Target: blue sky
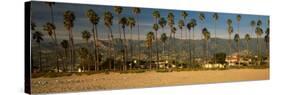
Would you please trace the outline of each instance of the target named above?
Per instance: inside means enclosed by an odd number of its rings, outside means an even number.
[[[114,15],[113,25],[112,28],[115,38],[119,36],[117,21],[117,17],[113,10],[112,6],[87,5],[80,4],[56,3],[54,7],[54,16],[55,24],[57,28],[56,30],[58,39],[60,40],[64,39],[68,39],[68,33],[64,27],[63,22],[63,13],[68,10],[75,12],[76,19],[74,22],[73,33],[74,31],[74,39],[78,41],[78,40],[82,40],[81,33],[84,29],[90,31],[92,28],[91,24],[85,14],[87,10],[92,9],[101,17],[99,25],[98,23],[99,37],[102,39],[107,39],[107,35],[108,31],[104,25],[103,18],[103,14],[104,10],[111,11]],[[36,23],[37,27],[36,29],[40,31],[46,35],[45,38],[47,38],[47,34],[46,32],[42,30],[45,23],[51,21],[50,10],[48,6],[44,3],[40,2],[33,2],[31,8],[32,6],[31,13],[31,17],[32,21]],[[242,17],[240,24],[240,37],[244,37],[245,34],[248,33],[253,37],[257,36],[251,31],[250,21],[255,20],[261,19],[263,23],[261,27],[265,30],[267,26],[267,19],[269,19],[269,16],[256,15],[240,14]],[[153,9],[145,8],[141,8],[141,14],[139,14],[139,21],[140,27],[141,39],[144,39],[147,32],[152,31],[152,26],[154,22],[152,15]],[[233,20],[234,33],[237,33],[237,23],[236,18],[237,14],[222,13],[218,13],[219,15],[219,19],[217,25],[217,37],[222,38],[228,38],[226,30],[227,26],[226,21],[228,18]],[[195,38],[198,39],[200,38],[202,28],[198,17],[199,11],[192,11],[184,10],[189,14],[188,19],[193,18],[197,20],[197,26],[195,29]],[[204,12],[206,19],[204,25],[211,33],[211,37],[214,37],[214,24],[212,16],[213,12]],[[183,18],[179,15],[182,10],[176,10],[156,9],[160,11],[161,17],[167,17],[168,12],[173,12],[175,17],[175,27],[178,28],[177,25],[178,21]],[[133,16],[132,12],[132,8],[128,7],[124,7],[122,12],[121,17],[126,17]],[[137,39],[137,26],[133,30],[133,39]],[[164,32],[170,34],[170,30],[167,25]],[[176,37],[180,39],[180,33],[179,28],[176,33]],[[129,31],[127,27],[127,33],[129,38]],[[160,28],[160,32],[163,33],[161,29]],[[183,38],[184,36],[185,30],[183,34]]]

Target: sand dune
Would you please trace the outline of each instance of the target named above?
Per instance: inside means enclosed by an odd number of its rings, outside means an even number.
[[[107,90],[113,89],[136,88],[145,87],[166,86],[173,85],[196,84],[208,83],[227,82],[239,81],[258,80],[265,80],[269,79],[269,69],[232,69],[230,70],[196,71],[168,72],[170,73],[159,73],[152,71],[153,72],[137,73],[121,74],[117,73],[103,74],[105,73],[100,74],[86,75],[78,76],[74,75],[65,77],[51,78],[40,78],[32,79],[32,93],[47,93],[71,91],[77,91]]]

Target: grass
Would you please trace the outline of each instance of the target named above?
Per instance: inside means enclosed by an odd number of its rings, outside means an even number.
[[[176,72],[187,71],[196,71],[213,70],[221,70],[238,69],[262,69],[269,68],[269,65],[267,64],[262,64],[264,65],[256,66],[243,66],[239,67],[237,66],[233,66],[225,68],[214,68],[208,69],[196,66],[187,68],[181,68],[167,69],[163,69],[153,70],[160,73],[164,73],[176,71]],[[34,73],[32,74],[32,78],[38,78],[42,77],[49,78],[53,78],[67,76],[78,75],[76,76],[89,75],[97,74],[101,73],[110,74],[110,71],[108,70],[101,70],[103,71],[93,72],[59,72],[61,73],[53,72],[48,72]],[[150,70],[144,69],[137,69],[139,70],[133,70],[121,71],[118,73],[122,74],[137,73],[143,73]]]

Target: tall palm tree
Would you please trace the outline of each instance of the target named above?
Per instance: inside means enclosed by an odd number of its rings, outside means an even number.
[[[184,22],[184,20],[179,20],[178,25],[179,28],[181,32],[181,36],[180,38],[182,41],[182,30],[185,25]],[[181,62],[181,67],[183,67],[183,62]],[[184,47],[183,48],[184,50]]]
[[[252,31],[251,35],[253,35],[253,34],[255,30],[254,30],[256,26],[256,24],[255,20],[252,20],[250,23],[251,29],[252,27]]]
[[[162,29],[163,34],[164,33],[164,29],[167,24],[167,22],[165,18],[163,17],[161,17],[158,22],[159,25]]]
[[[54,24],[49,22],[48,22],[44,25],[43,26],[43,30],[47,32],[50,38],[54,41],[55,47],[55,57],[56,55],[55,59],[56,57],[56,62],[57,72],[59,72],[59,66],[58,59],[57,44],[56,36],[54,36],[55,34],[55,30],[56,28]]]
[[[123,8],[119,6],[115,6],[114,9],[114,10],[117,15],[118,21],[120,21],[120,14],[122,13],[123,9]],[[120,35],[119,37],[121,42],[122,41],[121,38],[122,38],[122,34],[120,26],[120,24],[121,23],[117,22],[118,26],[118,30]]]
[[[174,14],[171,12],[169,12],[167,18],[167,23],[171,31],[172,29],[173,28],[175,23],[174,22]],[[171,44],[172,32],[170,32],[170,33],[170,41],[169,41]],[[168,60],[170,55],[171,54],[168,54]],[[169,44],[169,48],[170,50],[170,46]],[[169,51],[169,53],[170,53],[170,52]]]
[[[155,29],[156,39],[155,37],[156,41],[155,45],[156,43],[156,54],[157,60],[156,64],[159,64],[159,59],[158,46],[158,33],[157,32],[159,27],[158,24],[158,20],[160,17],[160,12],[158,10],[154,10],[152,14],[153,18],[154,16],[155,22],[153,26],[154,31]],[[158,69],[158,66],[157,67]]]
[[[151,31],[147,33],[146,38],[146,45],[148,49],[149,47],[150,53],[150,59],[149,68],[151,71],[152,65],[152,43],[155,37],[153,32]]]
[[[214,54],[216,54],[217,50],[217,40],[215,39],[217,39],[216,35],[217,23],[219,19],[219,17],[218,13],[214,13],[213,15],[214,25],[214,33],[215,37],[214,35],[215,40],[214,38],[215,42],[215,46],[214,44],[215,49]],[[215,61],[214,61],[216,65],[216,60],[217,62],[216,57],[217,56],[214,56]]]
[[[239,49],[239,42],[240,38],[238,33],[236,33],[234,37],[234,41],[236,42],[236,46],[237,50],[238,54],[237,52],[238,61],[239,67],[240,65],[240,61],[239,63],[240,59],[239,52],[240,52]]]
[[[185,23],[187,23],[187,21],[186,21],[189,14],[186,11],[183,11],[181,12],[181,16],[183,20],[183,26],[185,26]],[[186,32],[185,38],[186,38],[186,46],[185,47],[186,50],[188,46],[188,38],[187,38],[187,34],[190,33],[190,32],[187,33],[187,31]],[[190,34],[189,35],[190,35]],[[190,38],[189,38],[190,39]],[[189,52],[190,52],[190,51]]]
[[[85,72],[85,67],[87,66],[84,66],[88,63],[85,61],[87,61],[89,54],[88,50],[87,49],[82,47],[82,48],[79,49],[78,54],[79,52],[80,61],[80,65],[82,68],[82,72]]]
[[[262,34],[263,34],[263,30],[259,24],[255,31],[257,38],[257,43],[258,57],[258,65],[260,65],[262,57],[261,59],[261,48],[260,41],[259,40]]]
[[[98,28],[97,26],[99,22],[100,18],[96,12],[91,9],[89,9],[86,14],[86,15],[91,23],[92,23],[93,27],[92,32],[93,32],[93,36],[95,48],[94,47],[95,57],[95,71],[98,71],[99,69],[99,64],[100,66],[99,62],[99,58],[100,60],[99,56],[99,52],[98,48],[99,50],[98,39],[99,41],[98,37],[98,33],[97,28]]]
[[[108,28],[109,32],[108,34],[108,38],[110,42],[110,46],[108,51],[108,53],[109,51],[108,56],[110,56],[110,60],[113,60],[113,62],[110,61],[109,66],[109,70],[110,70],[112,66],[110,65],[113,64],[114,71],[115,69],[115,62],[114,57],[115,59],[115,54],[116,53],[112,54],[113,49],[114,51],[113,42],[114,42],[113,39],[114,41],[113,34],[111,27],[113,22],[112,23],[113,18],[113,14],[109,11],[106,11],[104,14],[104,25]],[[113,57],[111,56],[113,55]]]
[[[208,54],[209,56],[208,51],[208,41],[210,38],[210,33],[207,28],[203,28],[202,31],[202,32],[205,42],[206,46],[205,44],[206,48],[205,46],[205,54],[206,56],[205,61],[207,64],[208,58]]]
[[[141,13],[141,9],[137,7],[134,7],[133,10],[133,12],[135,16],[137,25],[138,37],[138,41],[140,41],[140,37],[139,26],[139,21],[138,17],[139,19],[138,15]],[[141,48],[140,50],[140,44],[138,44],[138,59],[137,63],[139,64],[140,60],[140,52]]]
[[[125,70],[126,72],[127,68],[127,43],[125,29],[128,24],[128,19],[126,17],[122,17],[119,22],[119,25],[120,23],[123,31],[123,38],[124,36],[123,43],[123,51],[124,49],[123,58],[124,59],[123,66],[123,70]]]
[[[200,12],[198,16],[198,17],[200,21],[200,27],[201,29],[199,30],[203,29],[204,24],[205,20],[205,14],[202,12]],[[203,35],[201,35],[201,39],[203,40]],[[204,42],[202,42],[202,45],[204,45]],[[204,49],[203,50],[204,52]]]
[[[249,55],[249,42],[251,39],[250,35],[248,34],[245,35],[245,40],[247,44],[247,55]]]
[[[85,40],[89,50],[90,48],[89,40],[91,37],[91,33],[86,30],[82,31],[84,32],[80,32],[82,33],[82,38]],[[90,64],[88,64],[88,72],[90,69]],[[90,63],[92,63],[91,61]]]
[[[237,15],[236,18],[237,22],[237,26],[238,34],[240,34],[240,27],[241,15]],[[238,42],[238,52],[240,48],[240,46],[239,48],[240,40],[238,40],[237,44]],[[238,60],[238,63],[240,67],[240,60]],[[239,51],[238,53],[238,59],[240,56]]]
[[[194,36],[195,38],[194,31],[195,33],[195,28],[197,25],[197,23],[195,19],[191,19],[188,24],[187,27],[190,31],[192,28],[192,40],[194,41]],[[192,56],[191,56],[191,52],[190,53],[190,57],[191,57],[190,60],[191,58],[190,62],[191,64],[191,62],[194,63],[194,53],[195,49],[194,51],[195,47],[195,44],[193,41],[192,46],[192,50],[189,50],[192,51]],[[190,43],[191,43],[191,42],[190,41]]]
[[[133,27],[135,27],[136,22],[134,18],[135,17],[128,17],[128,21],[127,22],[128,26],[130,29],[130,53],[131,53],[130,57],[130,61],[131,63],[134,55],[133,52],[133,39],[132,35],[133,31]]]
[[[265,36],[264,40],[266,44],[266,51],[267,53],[266,54],[269,58],[269,46],[270,34],[269,35],[270,30],[269,26],[270,22],[269,18],[267,21],[267,28],[265,32],[266,35]]]
[[[67,30],[69,33],[70,48],[70,64],[72,64],[71,72],[72,70],[73,72],[75,63],[75,59],[74,55],[75,57],[74,46],[73,33],[72,29],[74,25],[75,16],[73,12],[68,10],[68,12],[67,10],[64,14],[64,26]]]
[[[164,56],[165,50],[165,44],[168,38],[166,34],[167,33],[162,33],[161,35],[161,39],[160,37],[162,44],[163,42],[163,51],[162,52]]]
[[[159,28],[159,25],[157,23],[152,25],[154,26],[152,27],[155,32],[156,36],[155,38],[156,40],[156,49],[157,53],[156,51],[157,57],[156,55],[157,59],[156,65],[157,64],[156,70],[158,67],[159,60],[158,51],[157,38],[157,32]]]
[[[38,45],[39,49],[39,70],[40,72],[44,69],[42,69],[41,54],[41,41],[43,41],[43,35],[40,31],[36,31],[33,33],[32,34],[33,41],[34,39]]]
[[[63,67],[64,71],[66,71],[68,66],[66,66],[67,63],[68,65],[67,58],[68,60],[67,56],[68,58],[67,53],[69,46],[69,44],[67,40],[62,40],[61,45],[64,50],[65,62],[64,60]],[[65,63],[66,61],[66,64]]]
[[[229,43],[229,56],[231,53],[231,47],[232,49],[231,40],[231,35],[233,32],[234,31],[232,25],[232,20],[231,19],[227,19],[227,23],[228,27],[227,30],[229,38],[228,45]]]
[[[56,30],[54,29],[53,28],[53,32],[55,47],[56,61],[58,71],[59,71],[58,58],[58,50],[59,46],[57,40],[56,34]],[[51,20],[51,25],[52,23],[54,27],[55,26],[54,23],[53,6],[54,8],[55,2],[46,2],[46,3],[49,7],[50,8]]]

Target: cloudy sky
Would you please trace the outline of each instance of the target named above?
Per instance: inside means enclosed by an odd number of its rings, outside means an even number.
[[[113,6],[86,5],[80,4],[56,3],[54,7],[54,17],[56,28],[57,36],[59,40],[68,39],[68,33],[65,28],[63,24],[63,13],[68,10],[74,11],[76,18],[74,24],[73,30],[74,34],[74,40],[82,40],[81,33],[82,31],[86,30],[90,31],[92,28],[91,24],[88,19],[86,15],[87,10],[92,9],[101,17],[100,22],[98,25],[99,38],[103,39],[107,39],[107,35],[108,31],[104,25],[103,18],[103,14],[105,10],[112,12],[114,15],[113,25],[112,28],[115,38],[120,36],[118,30],[117,17],[113,10]],[[31,6],[31,17],[32,21],[36,23],[37,27],[36,29],[40,31],[44,34],[47,35],[42,26],[47,22],[51,22],[50,9],[45,3],[39,2],[33,2]],[[242,18],[240,24],[240,37],[243,37],[247,33],[251,34],[251,36],[255,36],[251,29],[250,21],[255,20],[261,19],[263,23],[262,28],[265,30],[267,26],[267,22],[268,16],[256,15],[241,14]],[[141,14],[139,14],[139,21],[140,27],[141,39],[144,39],[147,32],[152,31],[152,25],[154,24],[153,20],[152,13],[154,9],[145,8],[141,8]],[[217,37],[222,38],[228,38],[226,30],[227,28],[226,20],[231,18],[233,22],[234,32],[235,34],[237,31],[237,23],[236,18],[237,14],[219,13],[219,18],[217,26]],[[204,12],[206,19],[204,25],[211,33],[211,37],[214,37],[214,24],[212,16],[213,12]],[[191,11],[185,11],[189,14],[188,19],[193,18],[197,20],[197,26],[195,29],[195,33],[196,39],[200,38],[201,33],[201,26],[198,17],[199,12]],[[172,12],[175,17],[175,27],[177,27],[178,21],[183,18],[180,16],[181,10],[174,10],[156,9],[160,11],[161,17],[167,17],[168,12]],[[124,7],[122,12],[121,17],[128,17],[133,16],[132,12],[132,8],[128,7]],[[133,39],[137,39],[137,29],[136,26],[133,30]],[[176,33],[176,37],[180,39],[180,32],[179,29]],[[168,27],[166,27],[164,32],[169,34],[170,32]],[[129,34],[128,27],[126,33]],[[161,29],[160,28],[160,32],[163,33]]]

